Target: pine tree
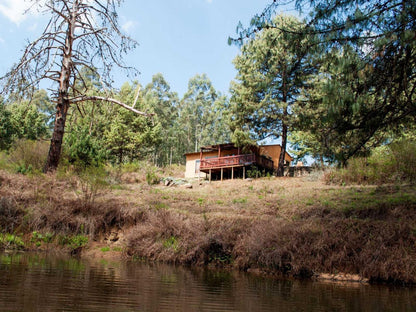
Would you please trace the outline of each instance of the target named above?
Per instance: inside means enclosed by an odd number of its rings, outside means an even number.
[[[295,123],[294,109],[309,74],[313,71],[313,67],[309,66],[307,60],[310,51],[302,49],[304,39],[292,36],[287,32],[279,30],[283,28],[294,32],[299,31],[303,26],[296,18],[282,15],[278,15],[273,21],[276,28],[265,28],[252,39],[246,42],[241,49],[241,54],[233,61],[238,72],[236,79],[231,88],[232,95],[233,127],[235,140],[241,140],[241,138],[250,138],[257,141],[269,138],[281,138],[282,150],[279,161],[277,175],[282,177],[284,168],[284,157],[287,147],[287,138]]]

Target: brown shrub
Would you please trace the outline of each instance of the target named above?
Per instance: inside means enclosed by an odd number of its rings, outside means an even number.
[[[76,199],[74,200],[65,200],[60,202],[52,203],[46,206],[37,206],[32,212],[28,220],[31,230],[46,230],[58,234],[80,234],[89,235],[93,237],[109,232],[113,229],[119,229],[127,225],[135,224],[143,218],[143,212],[138,209],[128,209],[120,205],[115,201],[95,202],[91,203]]]
[[[346,219],[342,220],[309,223],[301,222],[289,223],[282,221],[258,221],[251,229],[238,243],[236,253],[239,254],[237,264],[240,268],[259,267],[273,270],[292,275],[310,275],[323,272],[357,274],[375,281],[412,282],[416,281],[416,267],[414,262],[415,256],[414,246],[416,242],[414,234],[408,224],[398,224],[394,225],[383,222],[376,222],[365,220]]]
[[[21,224],[23,215],[24,215],[24,211],[14,203],[12,199],[7,197],[0,197],[0,228],[3,233],[14,233],[17,227]]]
[[[144,257],[151,260],[155,260],[178,263],[203,263],[205,258],[204,249],[208,242],[203,220],[196,217],[189,217],[183,214],[178,213],[165,210],[160,210],[156,211],[148,211],[147,216],[144,221],[131,229],[128,238],[128,244],[127,248],[129,254],[138,257]]]

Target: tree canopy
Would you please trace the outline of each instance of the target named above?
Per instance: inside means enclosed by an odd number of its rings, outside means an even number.
[[[295,38],[308,37],[304,47],[318,49],[314,63],[319,68],[319,73],[312,81],[315,85],[312,92],[305,92],[303,119],[312,124],[303,129],[309,132],[309,146],[319,141],[319,148],[314,152],[326,156],[330,156],[343,163],[349,158],[360,153],[365,153],[371,146],[385,142],[394,130],[413,123],[416,114],[415,97],[415,69],[416,55],[415,51],[416,5],[413,1],[392,0],[372,1],[355,0],[335,1],[313,0],[297,0],[288,2],[297,8],[299,12],[304,14],[305,27],[297,31],[275,23],[273,19],[277,10],[283,5],[287,5],[288,1],[274,1],[267,6],[261,14],[255,15],[248,27],[239,26],[237,38],[229,40],[240,45],[254,37],[259,32],[270,29],[275,29]],[[316,112],[313,108],[319,109],[319,120],[316,119]],[[326,132],[325,136],[318,132]]]
[[[282,151],[278,166],[278,175],[283,176],[284,157],[286,150],[288,132],[294,130],[296,119],[293,112],[303,88],[305,88],[309,75],[314,71],[308,60],[310,52],[302,48],[304,38],[295,43],[291,37],[275,28],[270,28],[258,33],[253,39],[246,42],[241,48],[241,54],[235,58],[234,63],[238,73],[235,81],[231,86],[232,98],[233,123],[234,137],[237,141],[243,137],[247,137],[257,141],[268,138],[275,139],[281,138]],[[299,31],[303,26],[301,22],[294,17],[279,15],[273,19],[273,23],[278,27],[293,31]]]

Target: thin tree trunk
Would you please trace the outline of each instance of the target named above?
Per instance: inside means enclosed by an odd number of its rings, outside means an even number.
[[[286,153],[287,138],[288,132],[288,127],[287,123],[288,111],[287,104],[284,109],[283,115],[282,118],[282,140],[278,166],[277,172],[277,176],[281,177],[284,176],[284,165]],[[286,77],[287,79],[286,70],[287,69],[284,69],[283,74],[283,102],[287,103],[288,95]]]
[[[65,99],[63,95],[60,95],[59,98],[56,111],[55,118],[54,128],[52,136],[47,160],[46,164],[44,168],[44,172],[56,171],[59,163],[61,152],[65,126],[67,114],[69,106],[69,100]]]
[[[66,32],[65,47],[63,50],[63,57],[59,80],[59,85],[58,98],[55,117],[54,130],[52,136],[51,143],[46,163],[44,168],[44,172],[56,171],[59,163],[61,152],[67,114],[70,105],[70,101],[68,97],[68,92],[70,85],[70,79],[72,71],[72,49],[74,40],[76,20],[76,16],[78,12],[78,1],[74,1],[71,16],[68,20],[68,27]]]
[[[287,140],[287,136],[288,128],[286,124],[284,123],[283,122],[282,129],[282,136],[281,151],[280,153],[278,167],[277,172],[277,176],[281,177],[284,176],[284,166],[286,150]]]

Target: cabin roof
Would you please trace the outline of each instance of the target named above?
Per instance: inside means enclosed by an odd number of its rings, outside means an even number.
[[[204,146],[199,149],[204,153],[205,152],[207,152],[218,151],[219,149],[224,150],[229,150],[237,148],[234,143],[222,143],[224,144],[219,144]],[[255,145],[255,147],[260,148],[258,147],[278,146],[282,146],[279,144],[269,144],[265,145]],[[200,154],[200,151],[196,152],[185,153],[184,155],[187,156],[193,155]],[[286,154],[290,156],[292,159],[293,161],[293,157],[286,151]]]

